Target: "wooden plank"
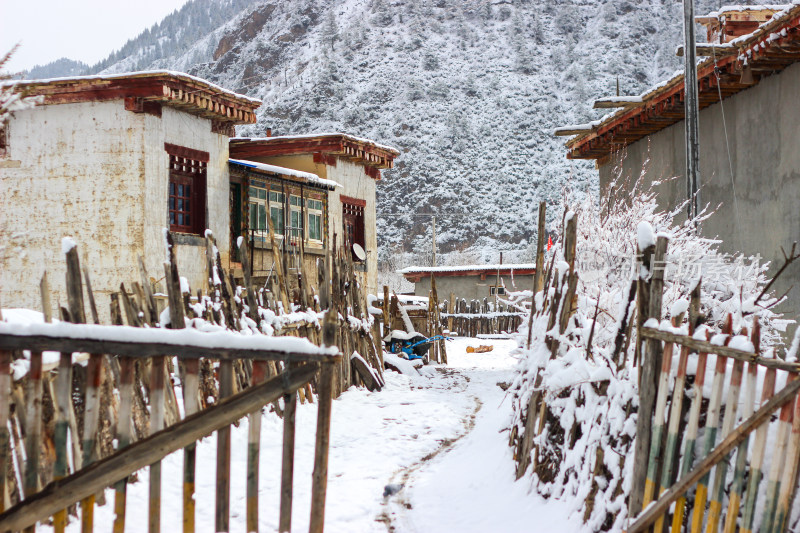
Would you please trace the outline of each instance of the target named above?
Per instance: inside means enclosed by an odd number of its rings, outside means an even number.
[[[273,378],[262,384],[240,393],[183,420],[79,471],[64,479],[52,482],[39,493],[18,503],[0,515],[0,531],[22,529],[85,497],[114,484],[119,480],[169,454],[185,447],[219,428],[230,424],[248,414],[277,399],[284,394],[292,392],[313,378],[320,365],[312,363],[288,370],[285,375]],[[3,369],[0,358],[0,377]],[[0,404],[0,418],[2,415],[2,404]]]
[[[130,357],[139,359],[168,354],[182,358],[198,358],[205,357],[228,361],[239,359],[248,359],[272,361],[314,362],[323,362],[336,357],[318,353],[295,353],[283,351],[245,348],[205,347],[199,343],[196,345],[176,339],[175,343],[124,341],[99,339],[89,336],[67,338],[61,337],[57,328],[46,335],[27,335],[14,332],[0,323],[0,349],[13,351],[26,349],[44,351],[104,353]],[[91,326],[99,331],[114,333],[120,326]]]
[[[667,342],[672,342],[688,347],[693,351],[710,353],[747,362],[753,361],[764,367],[769,368],[783,370],[794,373],[800,373],[800,363],[787,362],[779,359],[770,359],[762,357],[755,353],[745,351],[692,338],[688,336],[660,330],[655,328],[643,327],[641,333],[642,336],[648,339],[655,339]]]
[[[248,443],[246,520],[248,533],[258,531],[259,501],[258,495],[261,427],[261,409],[248,414]],[[262,361],[254,361],[253,365],[251,385],[255,386],[263,382],[267,375],[267,363]]]
[[[122,450],[132,443],[132,413],[133,401],[134,361],[130,358],[125,357],[120,359],[120,407],[117,432],[118,436],[118,445],[117,450]],[[127,476],[115,484],[115,501],[114,505],[115,517],[113,528],[114,533],[125,533],[125,519],[127,496]]]
[[[5,510],[5,507],[9,490],[7,484],[7,480],[9,476],[7,465],[9,464],[10,442],[10,436],[8,427],[10,408],[11,382],[11,365],[12,355],[10,351],[0,350],[0,510]]]
[[[694,382],[692,390],[693,394],[689,414],[689,419],[684,436],[685,442],[681,466],[681,478],[685,477],[691,470],[694,459],[696,443],[698,434],[700,417],[703,398],[703,390],[707,368],[707,353],[701,351],[698,355]],[[677,533],[683,530],[683,519],[686,506],[686,497],[681,494],[677,500],[672,523],[672,532]]]
[[[772,459],[770,471],[767,480],[767,487],[760,531],[772,532],[777,512],[778,494],[780,494],[782,474],[789,466],[786,461],[788,444],[792,429],[792,418],[794,407],[794,400],[783,405],[778,419],[775,442],[770,451]],[[796,380],[798,376],[788,375],[788,382]]]
[[[325,506],[327,487],[328,463],[328,456],[330,441],[330,429],[333,393],[333,365],[323,365],[317,382],[318,396],[318,414],[317,421],[314,469],[312,475],[312,495],[309,533],[323,533],[324,529]],[[323,344],[330,346],[334,344],[336,332],[336,320],[331,309],[326,314],[325,321],[323,325]]]
[[[646,344],[642,355],[639,385],[639,402],[634,450],[634,464],[629,506],[629,512],[632,516],[640,512],[644,500],[651,439],[652,421],[656,398],[656,378],[661,355],[661,343],[650,339]],[[648,256],[648,250],[638,250],[644,256],[644,262],[651,275],[650,280],[640,279],[639,301],[640,315],[640,322],[650,318],[660,320],[661,314],[664,271],[663,265],[669,239],[661,235],[657,240],[651,262]],[[650,285],[648,293],[646,285]]]
[[[183,495],[183,533],[193,533],[195,529],[195,522],[196,504],[194,496],[195,490],[196,456],[196,444],[192,443],[184,449],[184,472]],[[199,375],[200,361],[196,359],[186,359],[184,363],[184,376],[182,389],[184,406],[184,412],[186,417],[193,415],[200,410],[198,395],[200,386]],[[254,364],[266,364],[261,361]]]
[[[773,412],[788,402],[793,401],[800,390],[800,378],[789,384],[740,425],[718,445],[695,467],[686,474],[658,500],[639,515],[628,529],[628,533],[638,533],[644,531],[656,521],[657,517],[665,513],[673,503],[706,474],[751,432],[768,421]]]
[[[706,422],[704,434],[704,443],[702,455],[704,457],[708,455],[716,443],[722,398],[727,365],[727,359],[717,355],[712,385],[711,395],[706,413]],[[703,523],[708,495],[710,472],[707,472],[699,481],[695,493],[694,510],[692,518],[692,532],[702,532]],[[728,314],[722,332],[727,335],[731,335],[732,325],[732,317]],[[730,337],[726,337],[725,343],[729,341]]]
[[[284,418],[282,459],[280,505],[279,528],[280,533],[290,532],[292,519],[294,462],[295,448],[296,414],[297,398],[295,394],[284,395]]]
[[[165,384],[166,365],[165,356],[158,356],[153,358],[150,373],[150,434],[156,434],[164,428]],[[148,532],[153,533],[160,533],[161,501],[161,464],[159,459],[150,464],[149,471],[149,497],[148,520]]]
[[[215,527],[217,532],[229,532],[230,502],[230,467],[231,443],[230,426],[226,425],[217,430],[216,482]],[[221,399],[229,398],[233,393],[233,374],[232,361],[220,361],[219,372],[219,382],[220,386],[219,395]]]
[[[740,529],[741,533],[752,533],[759,487],[762,477],[762,470],[768,434],[768,425],[764,424],[757,429],[750,458],[750,465],[747,488],[744,500],[744,505]],[[776,369],[768,369],[763,380],[761,403],[765,404],[774,399],[773,395],[775,390]]]
[[[26,402],[26,436],[25,443],[26,459],[24,477],[24,492],[26,496],[36,493],[39,488],[39,470],[42,435],[42,395],[43,391],[42,376],[42,352],[35,351],[30,353],[30,368],[26,377],[28,377],[25,396]]]
[[[786,460],[784,461],[785,467],[781,483],[773,529],[775,533],[787,531],[792,511],[792,505],[798,482],[798,471],[800,471],[800,394],[794,404],[793,418],[790,441],[787,450]]]
[[[723,529],[724,533],[736,533],[736,523],[739,513],[747,463],[747,455],[749,436],[738,445],[733,478],[728,497],[729,502]],[[743,419],[749,418],[753,413],[756,400],[756,389],[758,365],[754,362],[749,362],[742,414]],[[756,317],[754,320],[754,325],[751,337],[756,353],[760,353],[760,327]]]
[[[734,360],[733,368],[729,386],[729,391],[725,406],[725,412],[720,435],[723,439],[732,431],[735,424],[744,366],[742,361]],[[710,496],[709,513],[707,521],[707,533],[716,533],[721,516],[727,470],[728,461],[722,461],[716,466],[714,474],[714,483]]]

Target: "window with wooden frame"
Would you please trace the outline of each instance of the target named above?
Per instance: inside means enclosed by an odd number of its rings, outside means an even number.
[[[284,193],[271,190],[269,193],[269,209],[271,220],[272,218],[273,229],[277,238],[282,238],[285,230],[284,208],[285,198]]]
[[[262,234],[268,230],[267,224],[268,198],[268,187],[266,183],[258,180],[251,180],[248,187],[249,193],[249,229],[254,230],[261,234],[255,235],[256,240],[263,243],[265,236]]]
[[[367,201],[359,199],[342,196],[343,230],[345,244],[351,251],[354,244],[358,244],[365,249],[365,228],[364,209]]]
[[[504,286],[490,286],[490,295],[505,295],[506,291]]]
[[[168,207],[170,230],[183,233],[203,234],[206,227],[206,188],[207,166],[209,156],[208,152],[203,152],[165,143],[165,149],[169,156]]]
[[[295,195],[290,195],[289,208],[289,235],[293,245],[299,245],[298,239],[301,238],[304,232],[303,230],[302,203],[302,197]]]
[[[323,203],[321,200],[311,199],[306,199],[307,219],[307,238],[311,241],[319,243],[323,242]]]

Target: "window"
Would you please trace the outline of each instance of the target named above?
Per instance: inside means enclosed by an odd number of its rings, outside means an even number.
[[[293,244],[298,245],[297,239],[302,237],[303,233],[302,201],[301,197],[294,195],[290,195],[290,216],[289,223],[290,221],[289,234]]]
[[[364,209],[366,202],[363,200],[341,196],[342,203],[344,232],[344,240],[347,248],[352,249],[353,244],[358,244],[365,249],[364,214]]]
[[[490,286],[490,294],[493,295],[505,295],[506,291],[504,286]]]
[[[268,192],[265,183],[251,179],[249,186],[249,227],[251,230],[264,231],[268,230],[266,221],[267,205],[267,196]]]
[[[200,234],[204,233],[205,227],[205,210],[207,163],[209,158],[208,153],[164,143],[169,156],[168,208],[170,229],[177,232]]]
[[[322,227],[323,211],[323,201],[312,199],[307,199],[307,217],[308,239],[314,241],[322,241],[323,239]]]
[[[272,220],[273,227],[276,237],[282,237],[284,233],[284,208],[285,196],[283,193],[270,190],[269,193],[269,204],[270,216]]]

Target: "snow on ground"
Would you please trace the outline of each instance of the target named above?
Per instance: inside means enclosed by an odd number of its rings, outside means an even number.
[[[334,401],[326,518],[326,532],[531,532],[568,531],[578,529],[579,517],[569,517],[564,505],[529,492],[529,480],[514,483],[513,464],[505,431],[511,407],[498,383],[511,381],[515,360],[510,354],[516,344],[510,340],[461,339],[448,342],[449,366],[423,366],[421,376],[408,376],[386,371],[386,388],[377,394],[353,388]],[[260,531],[276,531],[278,521],[282,422],[273,412],[263,415],[260,473]],[[315,403],[298,406],[293,531],[308,529],[316,411]],[[214,531],[215,436],[204,439],[197,449],[197,531]],[[245,531],[245,499],[247,420],[243,420],[232,432],[231,500],[231,531]],[[162,531],[177,531],[181,529],[182,451],[163,460]],[[145,468],[128,490],[128,530],[137,530],[146,521],[148,474]],[[94,512],[98,530],[109,530],[114,516],[109,503]],[[467,345],[494,344],[494,352],[467,355]],[[68,530],[79,531],[79,524],[74,521]],[[113,491],[107,491],[107,501],[113,502]]]

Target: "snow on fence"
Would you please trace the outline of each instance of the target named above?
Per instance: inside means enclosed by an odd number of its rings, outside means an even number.
[[[800,454],[800,364],[761,356],[760,327],[756,317],[750,337],[745,327],[734,335],[732,314],[728,315],[721,332],[701,324],[700,283],[693,290],[687,325],[683,326],[684,312],[660,323],[664,272],[655,265],[663,264],[669,238],[660,235],[656,242],[641,250],[647,275],[640,276],[638,303],[640,322],[637,339],[641,365],[633,476],[629,507],[632,523],[628,529],[629,533],[644,531],[654,525],[657,532],[670,523],[674,532],[683,530],[717,532],[721,523],[725,532],[758,530],[779,533],[787,530],[797,485]],[[709,401],[704,401],[707,364],[714,362]],[[768,435],[773,438],[769,474],[763,468]],[[675,384],[670,382],[673,353],[680,348]],[[698,367],[691,387],[686,384],[687,369],[690,360]],[[684,397],[691,398],[687,423],[681,424],[686,416]],[[741,395],[745,362],[748,366],[744,391]],[[759,402],[756,398],[756,389],[763,391]],[[700,439],[699,428],[704,419],[704,430]],[[784,384],[776,395],[777,383]],[[779,410],[777,421],[771,418]]]
[[[509,432],[519,477],[532,472],[537,493],[568,500],[576,512],[582,512],[586,531],[689,531],[786,531],[798,517],[797,494],[800,471],[800,366],[796,361],[800,333],[788,353],[779,359],[775,348],[764,348],[775,340],[775,324],[780,321],[769,308],[777,299],[756,306],[771,284],[757,274],[747,289],[737,282],[735,298],[721,288],[727,280],[719,278],[705,288],[699,280],[665,279],[667,242],[674,242],[677,253],[696,245],[710,254],[707,243],[688,233],[656,236],[648,224],[639,228],[636,280],[603,278],[592,287],[579,277],[575,246],[621,249],[612,236],[630,225],[631,211],[624,212],[577,232],[577,214],[565,213],[563,232],[546,269],[537,269],[531,315],[519,340],[522,357],[519,375],[511,387],[517,412]],[[543,242],[538,243],[537,261],[543,263]],[[671,320],[661,322],[665,302]],[[678,296],[691,287],[690,301]],[[584,212],[588,219],[597,214],[589,208]],[[740,303],[738,313],[727,304]],[[671,228],[670,218],[658,222]],[[706,365],[714,371],[706,380]],[[654,215],[653,204],[644,213]],[[544,206],[540,206],[540,222],[544,217]]]
[[[139,262],[141,280],[111,295],[111,325],[100,325],[87,267],[81,271],[76,244],[65,239],[67,306],[60,308],[61,323],[53,323],[47,274],[41,285],[45,324],[0,324],[0,530],[34,530],[37,522],[52,516],[55,531],[65,531],[68,508],[80,501],[83,530],[92,530],[95,495],[104,503],[103,488],[115,486],[115,531],[124,531],[127,477],[149,464],[150,492],[148,531],[160,531],[160,459],[184,447],[184,531],[195,531],[194,486],[196,441],[214,431],[218,432],[215,531],[228,531],[230,510],[230,424],[245,416],[249,416],[246,517],[248,531],[258,531],[258,472],[261,408],[269,403],[285,420],[279,529],[291,530],[293,459],[296,401],[312,401],[312,384],[318,395],[317,443],[313,477],[310,531],[323,531],[331,400],[351,385],[363,381],[376,390],[382,386],[382,353],[372,338],[374,322],[366,315],[366,301],[346,254],[331,255],[320,270],[319,295],[301,274],[294,280],[298,295],[294,303],[289,297],[289,283],[278,255],[270,290],[256,288],[249,279],[248,256],[243,248],[245,287],[236,287],[232,275],[223,269],[211,233],[206,234],[209,294],[199,291],[193,303],[189,287],[179,275],[171,236],[166,234],[170,261],[165,264],[168,307],[161,312],[144,266]],[[84,283],[93,325],[86,325]]]

